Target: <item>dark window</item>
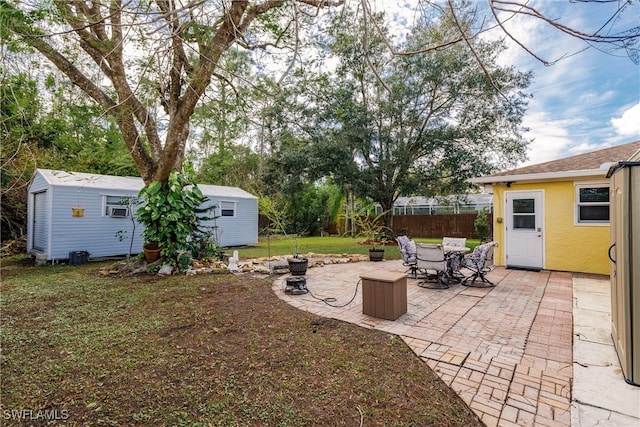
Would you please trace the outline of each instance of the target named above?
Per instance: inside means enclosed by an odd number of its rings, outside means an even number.
[[[609,203],[609,191],[608,187],[594,187],[592,188],[579,188],[579,197],[580,203]]]
[[[534,199],[513,199],[513,213],[535,213],[535,203]]]
[[[225,217],[231,217],[235,216],[235,202],[221,202],[220,205],[221,212],[221,216]]]
[[[535,229],[535,215],[514,215],[513,221],[515,229],[528,229],[532,230]]]
[[[580,219],[582,222],[587,221],[609,221],[609,206],[580,206]]]
[[[608,186],[589,187],[583,186],[577,188],[577,222],[585,224],[609,224],[609,190]]]
[[[514,229],[527,230],[533,230],[536,226],[535,203],[535,199],[514,199],[512,207],[513,223]]]

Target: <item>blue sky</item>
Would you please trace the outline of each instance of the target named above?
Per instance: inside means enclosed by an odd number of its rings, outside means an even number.
[[[522,70],[533,70],[535,79],[529,89],[533,96],[523,124],[531,130],[525,136],[534,139],[528,150],[529,160],[522,165],[548,161],[640,139],[640,65],[636,65],[622,52],[611,55],[589,46],[585,42],[561,33],[539,19],[521,17],[508,21],[508,29],[527,47],[546,60],[551,61],[571,55],[547,67],[513,43],[501,60],[504,65],[513,65]],[[590,4],[572,3],[568,1],[536,0],[527,3],[546,15],[566,25],[588,32],[597,31],[612,14],[618,4]],[[371,5],[394,15],[398,25],[403,22],[410,23],[415,15],[415,6],[419,1],[404,1],[404,12],[389,9],[390,0],[376,0]],[[640,22],[640,3],[636,3],[614,23],[614,28],[627,28]],[[477,1],[479,8],[486,7],[486,2]],[[503,36],[502,32],[491,37]]]

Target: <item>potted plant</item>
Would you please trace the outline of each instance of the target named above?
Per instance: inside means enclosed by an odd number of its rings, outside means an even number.
[[[168,263],[175,267],[182,267],[185,263],[185,254],[189,253],[189,241],[193,234],[199,230],[200,222],[209,218],[203,216],[215,206],[202,207],[208,200],[202,193],[196,184],[192,184],[189,176],[172,171],[166,184],[156,181],[141,189],[137,197],[145,203],[136,211],[137,220],[145,227],[142,233],[145,243],[142,250],[149,253],[150,259],[155,252]]]
[[[382,261],[384,258],[384,247],[376,247],[379,245],[384,245],[389,228],[385,226],[382,220],[386,212],[383,212],[377,216],[361,215],[356,215],[356,223],[359,231],[359,235],[366,237],[364,243],[372,245],[369,251],[369,257],[370,261]]]
[[[295,238],[295,249],[293,257],[290,257],[286,260],[288,261],[289,269],[292,275],[296,276],[300,276],[305,275],[308,267],[308,258],[303,257],[299,257],[297,239],[298,235],[296,233]]]
[[[149,264],[156,261],[160,258],[161,248],[157,242],[148,242],[143,245],[144,258]]]
[[[282,233],[286,239],[292,237],[286,233],[289,223],[286,213],[286,206],[283,206],[268,196],[260,196],[259,201],[260,211],[269,221],[268,231],[272,231],[276,233]],[[297,276],[305,275],[308,267],[308,259],[304,257],[299,257],[298,246],[298,234],[294,234],[294,247],[292,248],[293,256],[287,258],[287,260],[291,274]]]

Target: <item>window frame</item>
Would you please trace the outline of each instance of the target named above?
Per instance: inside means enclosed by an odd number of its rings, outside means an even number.
[[[237,216],[237,201],[225,200],[220,200],[219,203],[219,207],[220,217],[223,218],[233,218]],[[223,204],[228,204],[232,205],[232,214],[230,215],[225,215],[224,213],[225,211],[229,211],[231,209],[225,208],[227,209],[223,208]]]
[[[123,195],[103,194],[103,203],[102,216],[107,218],[122,219],[131,218],[132,213],[129,205],[121,203],[128,197],[132,197],[129,195]],[[110,208],[117,208],[126,209],[126,215],[122,216],[114,216],[110,214]],[[120,203],[109,203],[109,198],[120,198]]]
[[[608,183],[598,182],[594,182],[590,183],[574,183],[575,190],[574,195],[574,224],[578,226],[610,226],[610,209],[608,209],[609,214],[607,220],[585,220],[581,219],[581,212],[580,208],[584,206],[605,206],[610,207],[611,199],[610,186]],[[609,197],[607,202],[580,202],[580,190],[586,188],[606,188],[608,193]]]

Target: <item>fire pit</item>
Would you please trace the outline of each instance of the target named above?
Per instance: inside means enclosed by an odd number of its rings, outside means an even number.
[[[285,278],[286,284],[285,293],[291,295],[300,295],[308,293],[308,290],[306,286],[306,277],[297,276],[293,277],[294,276]]]

